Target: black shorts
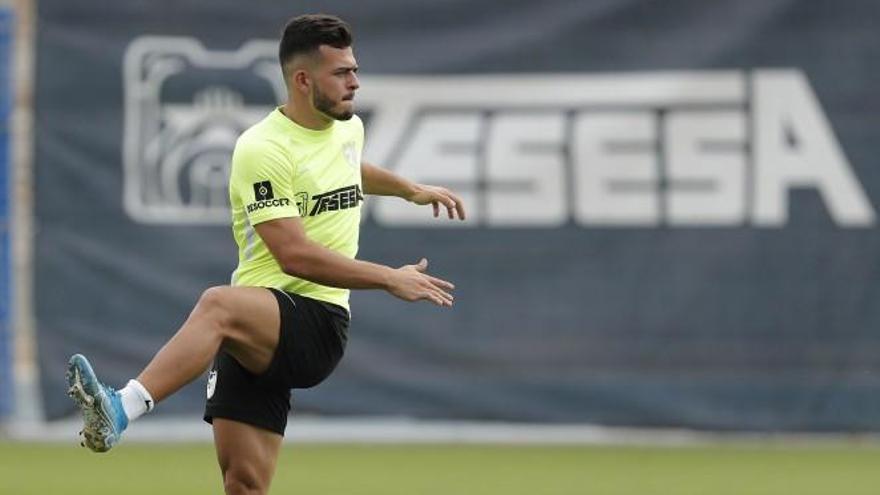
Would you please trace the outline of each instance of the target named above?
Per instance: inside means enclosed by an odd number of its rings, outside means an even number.
[[[214,417],[229,419],[260,427],[283,435],[287,424],[292,388],[309,388],[323,381],[334,369],[343,355],[347,340],[349,317],[347,310],[339,306],[275,289],[269,289],[278,301],[281,322],[278,345],[267,372],[257,375],[246,370],[230,354],[221,350],[216,357],[208,379],[208,396],[204,418],[210,424]]]

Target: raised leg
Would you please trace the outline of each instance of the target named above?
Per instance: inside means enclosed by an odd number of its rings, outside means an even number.
[[[137,379],[149,392],[155,401],[159,402],[204,373],[221,346],[249,371],[256,374],[264,372],[269,366],[279,339],[280,316],[277,302],[274,295],[267,289],[250,287],[214,287],[205,291],[185,323],[155,356]]]

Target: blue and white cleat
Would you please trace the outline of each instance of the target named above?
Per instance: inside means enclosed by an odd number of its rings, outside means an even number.
[[[119,393],[112,388],[104,385],[99,382],[88,360],[82,354],[75,354],[70,358],[66,374],[69,386],[68,394],[76,403],[82,411],[84,426],[80,433],[83,438],[83,445],[96,452],[107,452],[120,441],[122,433],[128,425],[128,418],[124,411]]]

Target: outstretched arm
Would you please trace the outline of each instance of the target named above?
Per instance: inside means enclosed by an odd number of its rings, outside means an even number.
[[[459,218],[461,220],[465,220],[465,212],[462,200],[452,192],[442,187],[413,183],[383,168],[368,163],[361,162],[361,172],[363,189],[366,194],[390,196],[395,196],[419,205],[432,204],[434,211],[434,217],[438,217],[441,203],[447,210],[449,219]]]
[[[427,300],[441,306],[452,306],[453,296],[448,292],[454,288],[452,283],[426,274],[427,260],[423,259],[415,265],[408,265],[395,269],[379,264],[348,258],[309,239],[306,235],[300,218],[292,217],[266,221],[254,227],[285,273],[324,285],[352,289],[383,289],[396,296],[407,301]]]

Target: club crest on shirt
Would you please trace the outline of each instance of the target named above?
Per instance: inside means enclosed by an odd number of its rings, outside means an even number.
[[[359,159],[354,140],[344,143],[342,147],[342,152],[347,162],[351,167],[356,168],[359,166]]]
[[[308,212],[309,200],[309,194],[306,192],[298,192],[295,196],[295,200],[300,216],[307,216]]]

